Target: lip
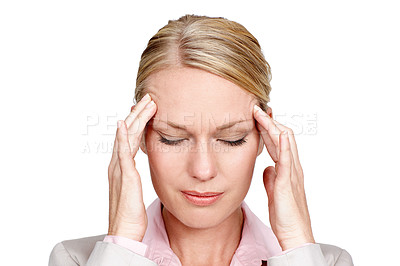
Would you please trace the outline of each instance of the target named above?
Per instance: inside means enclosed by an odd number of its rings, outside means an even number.
[[[187,191],[182,191],[183,194],[188,201],[193,204],[199,206],[208,206],[213,204],[221,198],[223,194],[223,192],[207,192]]]

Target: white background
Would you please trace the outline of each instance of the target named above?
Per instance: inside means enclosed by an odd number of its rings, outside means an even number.
[[[278,121],[294,129],[305,176],[307,197],[316,241],[336,245],[349,251],[356,265],[396,265],[399,244],[399,154],[399,61],[399,8],[394,1],[205,1],[192,3],[173,1],[66,1],[2,1],[0,5],[0,46],[1,169],[1,265],[47,265],[52,246],[63,240],[108,233],[108,187],[107,172],[117,121],[126,117],[133,102],[135,80],[140,56],[150,37],[170,19],[176,19],[187,13],[225,17],[243,24],[261,43],[265,56],[272,68],[271,106]],[[246,201],[253,211],[268,225],[267,197],[262,184],[262,170],[272,163],[265,148],[256,165],[252,186]],[[140,150],[136,159],[142,178],[146,207],[156,198],[150,179],[147,159]]]

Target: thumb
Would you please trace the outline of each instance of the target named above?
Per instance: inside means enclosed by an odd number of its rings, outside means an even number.
[[[274,191],[274,187],[276,176],[275,168],[272,166],[270,166],[266,168],[263,173],[263,178],[264,186],[266,190],[268,198],[268,201],[269,205],[271,204],[274,198],[274,194],[273,196]]]

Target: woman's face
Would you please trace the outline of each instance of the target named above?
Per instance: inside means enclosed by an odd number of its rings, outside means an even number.
[[[251,181],[257,155],[261,153],[262,146],[252,113],[253,107],[257,102],[253,95],[248,93],[230,81],[202,70],[185,67],[174,67],[151,74],[147,81],[147,90],[157,105],[157,111],[148,124],[145,134],[145,141],[146,147],[140,147],[148,156],[152,181],[156,192],[167,211],[185,225],[192,228],[208,228],[218,225],[239,209],[241,203],[247,194]],[[214,203],[210,204],[205,203],[195,204],[185,196],[185,192],[213,192],[222,193]],[[243,120],[228,128],[220,129],[223,125]],[[172,125],[179,125],[179,128]]]

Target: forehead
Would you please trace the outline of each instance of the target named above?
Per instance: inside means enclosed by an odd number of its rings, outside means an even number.
[[[252,124],[252,108],[256,101],[255,97],[235,84],[223,78],[205,71],[193,68],[183,67],[173,67],[151,74],[147,81],[147,90],[157,105],[157,111],[153,119],[152,123],[157,124],[162,121],[168,121],[189,127],[206,127],[213,129],[231,122],[242,120],[248,121],[236,125],[240,126]]]

